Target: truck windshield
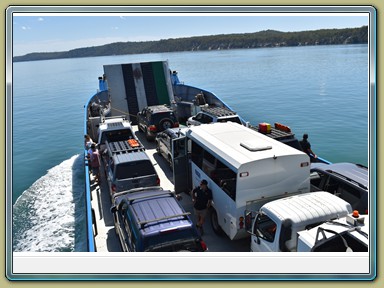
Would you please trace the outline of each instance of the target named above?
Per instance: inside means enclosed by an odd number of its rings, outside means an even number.
[[[133,135],[132,130],[129,128],[125,129],[124,129],[113,131],[107,131],[103,132],[100,142],[101,143],[105,143],[106,139],[109,142],[123,141],[134,138]]]

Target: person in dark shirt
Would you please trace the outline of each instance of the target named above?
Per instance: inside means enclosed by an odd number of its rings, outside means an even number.
[[[206,216],[208,208],[210,208],[212,200],[212,192],[208,187],[208,182],[204,179],[203,179],[200,184],[198,188],[197,186],[192,192],[192,200],[194,204],[194,212],[197,219],[196,227],[199,229],[201,234],[203,234],[203,226]]]
[[[311,161],[315,160],[317,157],[317,155],[312,151],[310,142],[306,139],[308,139],[308,134],[304,133],[306,134],[303,134],[303,138],[300,142],[301,147],[303,152],[304,152],[310,157]]]

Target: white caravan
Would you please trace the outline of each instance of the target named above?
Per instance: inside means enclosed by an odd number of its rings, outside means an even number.
[[[257,211],[266,202],[296,194],[310,192],[310,159],[305,153],[239,124],[231,122],[221,123],[207,124],[191,127],[186,133],[187,145],[190,158],[190,173],[192,188],[197,186],[202,179],[206,179],[213,195],[213,200],[211,218],[213,228],[215,232],[219,233],[223,231],[233,240],[249,236],[245,228],[245,210]]]

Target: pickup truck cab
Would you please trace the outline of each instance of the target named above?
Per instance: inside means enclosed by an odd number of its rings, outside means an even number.
[[[98,131],[98,143],[102,158],[107,181],[111,195],[117,192],[123,191],[134,188],[155,186],[160,184],[160,180],[150,159],[146,153],[144,147],[134,133],[130,122],[123,117],[109,117],[107,118],[102,118]]]
[[[106,140],[110,141],[110,142],[126,140],[131,139],[137,139],[132,129],[131,123],[126,118],[122,117],[108,117],[103,119],[99,125],[98,132],[98,142],[99,148],[104,145]]]
[[[253,223],[251,233],[251,252],[297,252],[298,240],[298,232],[306,230],[319,225],[325,222],[347,216],[352,210],[350,204],[338,197],[327,192],[321,191],[317,192],[306,193],[269,202],[261,207]]]

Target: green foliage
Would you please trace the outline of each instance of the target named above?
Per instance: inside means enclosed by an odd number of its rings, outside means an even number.
[[[225,50],[226,49],[244,49],[270,47],[317,45],[361,44],[368,43],[368,26],[363,26],[360,28],[330,29],[298,32],[282,32],[271,30],[242,34],[233,34],[191,37],[187,38],[168,39],[156,41],[136,42],[120,42],[108,44],[100,46],[75,49],[69,51],[57,52],[33,53],[13,57],[14,62],[56,59],[63,58],[73,58],[133,54],[171,52],[190,51]]]

